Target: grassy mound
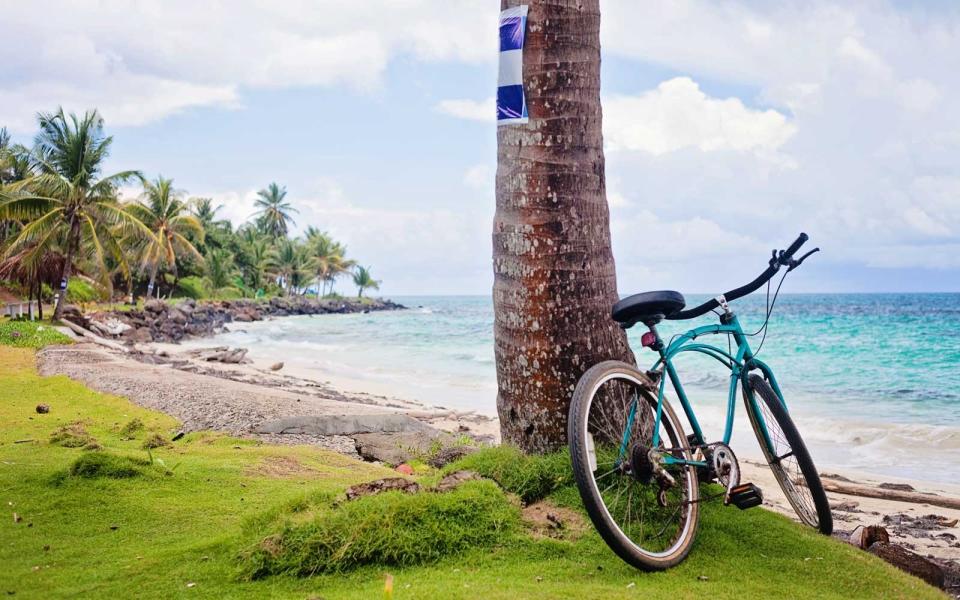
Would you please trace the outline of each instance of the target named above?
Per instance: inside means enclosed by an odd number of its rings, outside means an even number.
[[[71,339],[51,327],[49,323],[41,322],[0,320],[0,345],[28,348],[39,348],[53,344],[71,344]]]
[[[68,472],[70,476],[91,479],[97,478],[126,479],[145,475],[151,464],[149,460],[134,457],[118,455],[104,452],[82,454],[71,465]]]
[[[94,447],[97,443],[94,437],[90,435],[84,426],[81,422],[75,422],[60,427],[54,430],[50,436],[50,443],[61,447],[72,448]]]
[[[399,566],[426,564],[470,550],[495,546],[519,527],[519,510],[496,485],[481,480],[464,484],[452,492],[407,494],[392,492],[364,498],[319,511],[306,522],[289,522],[278,532],[267,537],[241,557],[243,575],[251,580],[276,574],[312,575],[322,573],[341,573],[368,564]]]
[[[133,418],[122,427],[119,432],[124,439],[134,439],[144,428],[144,424],[142,420],[138,418]]]
[[[148,450],[169,446],[172,444],[165,437],[158,433],[151,433],[144,441],[141,448]]]
[[[482,450],[467,456],[445,467],[442,473],[448,473],[463,469],[475,471],[482,476],[496,481],[505,490],[518,496],[525,503],[535,502],[559,490],[573,486],[574,482],[569,453],[565,451],[543,456],[527,456],[514,447],[502,446]]]

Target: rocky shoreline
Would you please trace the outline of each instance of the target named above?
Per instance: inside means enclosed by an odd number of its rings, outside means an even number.
[[[141,309],[101,311],[85,314],[74,306],[67,306],[64,315],[73,322],[105,338],[133,344],[155,342],[178,342],[186,338],[207,337],[226,330],[228,323],[258,321],[273,317],[301,315],[343,314],[405,309],[402,305],[389,300],[344,298],[340,299],[316,299],[299,296],[289,297],[277,297],[265,300],[242,299],[198,302],[192,299],[186,299],[174,304],[158,300],[148,300]]]

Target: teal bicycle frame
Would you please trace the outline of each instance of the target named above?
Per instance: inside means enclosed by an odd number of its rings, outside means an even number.
[[[655,372],[661,366],[666,376],[662,372],[659,381],[656,412],[651,446],[658,447],[660,440],[659,426],[662,416],[666,378],[669,378],[691,427],[693,436],[692,445],[702,445],[707,443],[693,409],[673,364],[673,359],[679,354],[685,352],[697,352],[714,358],[730,370],[730,379],[726,420],[722,442],[728,446],[732,435],[738,387],[742,387],[754,413],[759,414],[757,402],[747,382],[749,371],[760,370],[782,402],[783,396],[773,372],[768,365],[754,357],[738,319],[735,314],[728,312],[721,317],[721,324],[697,327],[676,338],[665,347],[655,327],[650,328],[655,336],[655,343],[651,346],[659,351],[660,357],[652,367]],[[736,352],[732,354],[728,351],[712,345],[695,341],[700,337],[720,334],[731,335],[736,344]],[[639,399],[635,397],[632,403],[619,455],[621,461],[626,453]],[[705,462],[679,458],[664,452],[663,464],[683,464],[701,467],[709,467]],[[760,433],[768,448],[774,448],[763,420],[758,418]]]

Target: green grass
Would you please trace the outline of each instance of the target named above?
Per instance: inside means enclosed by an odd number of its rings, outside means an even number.
[[[129,598],[383,598],[385,571],[394,575],[394,598],[745,598],[943,598],[937,591],[860,551],[803,529],[783,517],[758,509],[743,512],[713,504],[706,505],[697,542],[687,562],[667,573],[643,574],[620,562],[592,530],[577,541],[534,539],[517,531],[496,536],[499,542],[466,549],[452,557],[426,556],[426,566],[391,567],[371,563],[348,572],[310,576],[278,575],[252,580],[244,555],[277,530],[278,523],[309,524],[347,485],[389,475],[391,471],[313,448],[268,446],[209,433],[192,433],[168,447],[142,450],[143,439],[154,432],[168,438],[180,425],[172,418],[134,406],[124,399],[97,393],[63,377],[41,378],[35,372],[33,351],[0,346],[0,500],[8,512],[0,521],[0,594],[14,593],[16,598],[100,597]],[[361,530],[351,527],[350,516],[367,518],[374,528],[364,539],[383,548],[397,547],[387,538],[409,531],[373,511],[402,518],[407,507],[388,495],[331,517],[347,505],[329,509],[328,530],[358,536]],[[568,483],[542,484],[561,473],[504,454],[506,461],[528,474],[517,481],[541,482],[520,487],[570,501]],[[79,422],[103,447],[102,451],[60,447],[48,441],[57,428]],[[472,466],[508,471],[490,456],[473,458]],[[144,425],[135,440],[121,430],[134,418]],[[33,410],[38,403],[50,404],[51,412],[42,416]],[[484,498],[499,510],[495,491]],[[378,549],[356,564],[375,559]],[[489,518],[475,513],[468,518]]]
[[[66,344],[71,343],[71,339],[52,328],[48,321],[30,321],[0,320],[0,345],[28,348],[39,348],[51,344]]]

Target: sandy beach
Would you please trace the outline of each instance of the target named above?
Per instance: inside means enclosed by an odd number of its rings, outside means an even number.
[[[313,381],[271,370],[269,365],[208,363],[198,357],[199,352],[171,344],[153,344],[140,348],[147,352],[137,360],[121,352],[86,343],[50,348],[38,352],[38,366],[43,375],[64,374],[97,390],[124,396],[141,405],[170,414],[182,421],[184,431],[211,429],[256,438],[273,443],[311,444],[356,457],[354,441],[350,436],[256,433],[259,426],[283,417],[399,414],[409,416],[437,429],[453,433],[465,433],[488,442],[499,442],[498,422],[485,416],[442,409],[389,396],[341,391],[327,382]],[[954,560],[960,559],[960,510],[927,504],[841,494],[829,491],[837,531],[848,533],[858,526],[884,525],[894,540],[925,556]],[[960,487],[938,483],[878,477],[850,470],[825,476],[878,489],[892,486],[949,498],[960,498]],[[764,491],[764,507],[793,518],[794,514],[766,465],[749,459],[741,460],[742,480],[754,482]]]

